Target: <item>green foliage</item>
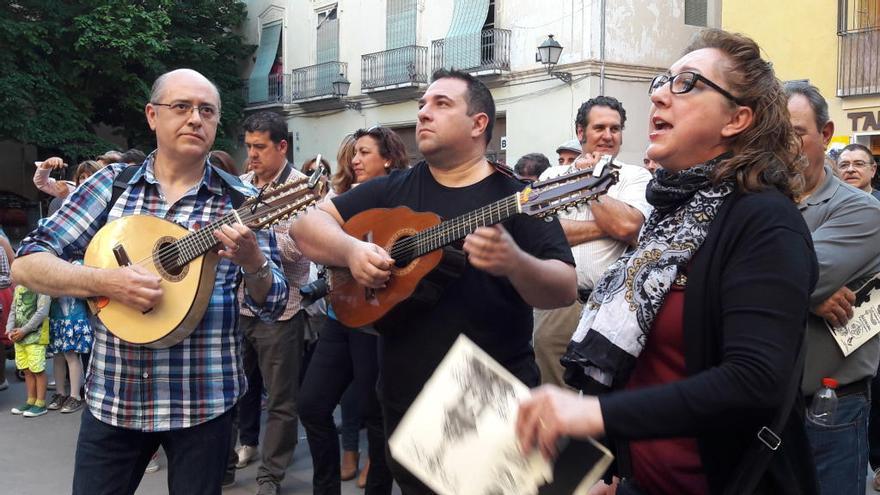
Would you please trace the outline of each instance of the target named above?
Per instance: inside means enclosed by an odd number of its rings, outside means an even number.
[[[217,148],[233,148],[234,129],[241,117],[243,105],[238,67],[241,59],[252,53],[254,46],[245,44],[236,29],[247,19],[245,4],[238,0],[0,0],[0,120],[0,138],[36,145],[43,152],[56,152],[75,161],[98,154],[111,146],[96,136],[95,129],[100,123],[118,129],[133,147],[149,150],[156,144],[145,120],[144,111],[152,82],[161,73],[177,68],[188,67],[200,71],[220,88],[223,106],[223,125],[218,133]]]

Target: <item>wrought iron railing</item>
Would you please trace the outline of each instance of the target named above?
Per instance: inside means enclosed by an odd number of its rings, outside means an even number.
[[[839,32],[838,77],[837,96],[851,96],[876,94],[880,93],[880,26]]]
[[[242,81],[243,85],[242,91],[244,100],[247,106],[263,105],[274,103],[290,103],[290,88],[291,74],[271,74],[259,84],[267,84],[267,89],[264,95],[258,91],[251,95],[250,88],[250,81],[246,79]]]
[[[510,71],[510,43],[511,31],[502,29],[487,29],[480,32],[440,39],[432,42],[432,70],[443,68],[453,68],[470,72],[477,72],[489,70]]]
[[[333,61],[300,68],[293,70],[291,74],[290,88],[291,102],[296,102],[302,100],[324,96],[329,96],[333,95],[333,82],[341,76],[347,80],[347,64],[344,62]]]
[[[362,55],[361,68],[362,72],[361,79],[361,86],[363,90],[413,83],[428,83],[428,48],[421,46],[411,45],[398,48]]]

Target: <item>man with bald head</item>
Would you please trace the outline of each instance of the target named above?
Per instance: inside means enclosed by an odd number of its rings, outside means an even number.
[[[152,454],[161,445],[168,456],[168,487],[171,494],[219,494],[229,450],[233,407],[246,387],[240,360],[240,337],[237,333],[238,304],[235,288],[243,282],[243,304],[261,319],[274,320],[285,308],[288,291],[272,231],[253,232],[239,223],[214,231],[220,250],[214,289],[204,316],[190,336],[168,349],[153,349],[123,342],[97,321],[93,351],[86,380],[86,408],[83,412],[75,460],[73,494],[134,494]],[[105,167],[81,184],[57,213],[43,220],[23,242],[12,270],[17,281],[43,294],[83,298],[104,296],[146,312],[162,298],[162,280],[153,272],[136,265],[105,269],[75,265],[95,234],[106,222],[129,215],[153,215],[194,230],[230,212],[235,200],[257,193],[254,188],[218,171],[206,161],[219,124],[221,103],[218,89],[200,73],[182,68],[158,77],[145,108],[147,122],[156,135],[157,149],[133,170],[123,163]]]

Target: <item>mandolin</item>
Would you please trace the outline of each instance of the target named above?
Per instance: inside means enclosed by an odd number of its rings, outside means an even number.
[[[456,258],[445,247],[465,237],[479,227],[497,224],[514,215],[523,214],[538,217],[548,217],[562,210],[575,207],[606,193],[611,186],[617,182],[619,166],[611,163],[611,156],[604,156],[593,168],[535,183],[516,193],[476,210],[445,221],[432,212],[416,212],[406,207],[369,209],[352,216],[342,227],[345,232],[358,239],[374,243],[384,248],[394,260],[391,277],[383,289],[366,288],[355,281],[348,270],[343,268],[331,268],[329,298],[338,320],[348,327],[355,328],[376,323],[403,302],[412,299],[418,291],[437,294],[436,282],[431,282],[430,277],[449,280],[449,270],[441,265],[445,258]]]
[[[219,244],[212,233],[222,226],[241,223],[255,230],[271,225],[303,210],[320,199],[320,174],[315,174],[309,179],[305,178],[287,183],[248,199],[238,208],[198,230],[188,230],[172,222],[149,215],[130,215],[109,222],[98,231],[87,247],[84,258],[84,265],[99,268],[109,268],[137,264],[161,277],[162,297],[158,304],[146,313],[106,297],[93,298],[88,301],[91,310],[113,335],[127,342],[153,348],[166,348],[175,345],[191,334],[203,317],[213,291],[219,255],[215,252]]]

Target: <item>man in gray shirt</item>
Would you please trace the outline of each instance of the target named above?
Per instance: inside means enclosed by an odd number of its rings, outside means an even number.
[[[795,130],[802,140],[804,154],[808,162],[805,172],[805,188],[798,205],[811,232],[820,269],[819,279],[811,297],[812,310],[806,330],[806,357],[802,388],[808,404],[821,385],[822,378],[829,377],[838,380],[838,408],[829,425],[820,425],[807,418],[807,432],[812,446],[822,495],[863,494],[866,480],[868,418],[870,407],[868,393],[871,378],[875,375],[880,357],[880,340],[873,338],[845,358],[825,324],[825,320],[836,326],[844,324],[852,316],[853,284],[880,271],[880,204],[861,191],[839,180],[825,163],[824,149],[833,134],[834,127],[828,116],[827,103],[815,87],[803,82],[787,83],[788,107]]]

